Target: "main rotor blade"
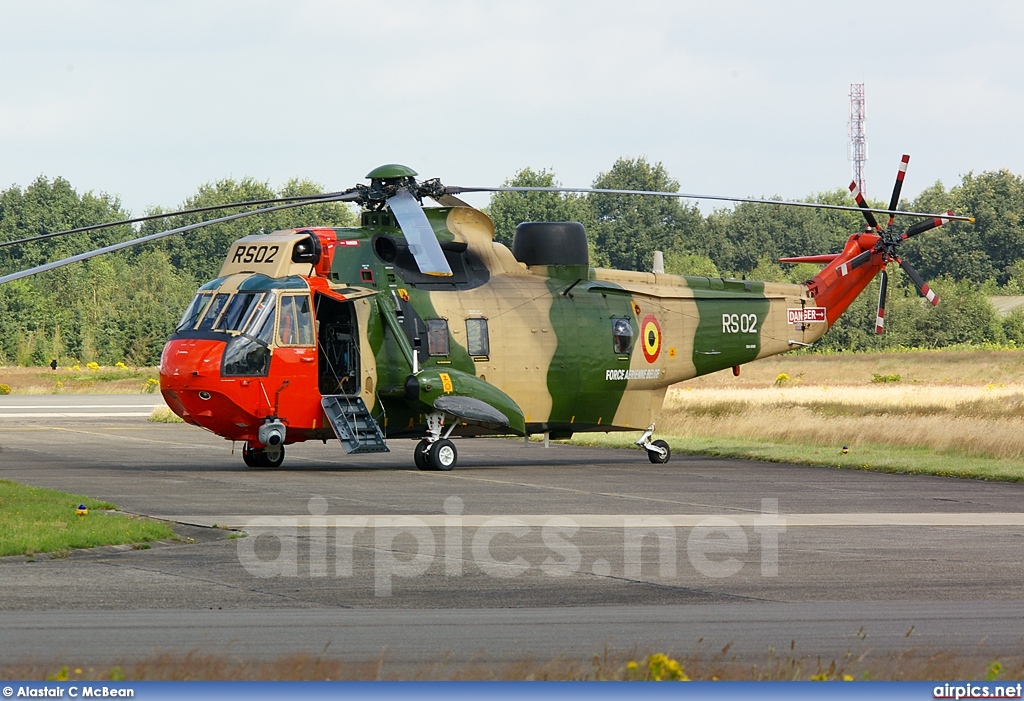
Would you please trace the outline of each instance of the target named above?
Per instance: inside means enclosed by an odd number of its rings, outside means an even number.
[[[952,216],[951,210],[944,215],[934,216],[931,220],[919,222],[908,228],[903,237],[904,239],[912,237],[943,225],[957,218]]]
[[[0,284],[28,277],[32,275],[61,267],[76,262],[89,259],[101,255],[157,240],[169,236],[220,223],[242,218],[307,205],[309,201],[303,201],[239,213],[159,232],[73,256],[0,277]],[[358,197],[358,193],[343,193],[333,197],[329,197],[317,200],[323,202],[334,202],[349,201]]]
[[[443,191],[447,194],[459,194],[467,192],[543,192],[566,193],[639,195],[671,197],[698,200],[726,201],[801,207],[847,211],[862,212],[866,209],[856,206],[833,205],[820,203],[710,195],[657,191],[587,188],[510,186],[494,187],[479,187],[445,186]],[[922,218],[932,218],[938,216],[933,213],[895,211],[868,207],[867,211],[883,214],[894,214]],[[950,219],[973,222],[975,218],[964,216],[952,216]]]
[[[450,268],[434,232],[419,203],[409,192],[402,190],[386,201],[397,219],[421,273],[436,276],[449,276],[453,274]]]
[[[884,334],[884,328],[885,307],[887,292],[887,273],[885,269],[881,270],[880,288],[879,293],[878,308],[876,316],[876,334]]]
[[[849,187],[849,189],[855,200],[858,206],[863,212],[865,218],[870,227],[881,233],[881,228],[870,209],[857,184],[856,181],[852,181]]]
[[[901,163],[898,170],[891,199],[890,200],[889,209],[894,211],[898,207],[900,194],[908,165],[910,156],[904,153],[901,160]],[[888,222],[888,227],[892,227],[895,215],[891,213]]]
[[[910,264],[899,258],[895,259],[912,280],[919,291],[933,306],[937,306],[939,299],[933,290],[927,284],[919,274]]]
[[[454,207],[458,206],[465,207],[470,207],[471,205],[452,195],[448,194],[443,194],[433,198],[444,207]]]
[[[12,246],[66,235],[97,230],[125,224],[131,224],[183,215],[213,211],[243,206],[251,206],[302,200],[307,200],[311,203],[321,201],[325,198],[347,193],[351,191],[326,193],[246,201],[217,205],[213,205],[158,214],[149,215],[105,223],[86,226],[63,231],[47,233],[11,241],[0,242],[0,248]]]

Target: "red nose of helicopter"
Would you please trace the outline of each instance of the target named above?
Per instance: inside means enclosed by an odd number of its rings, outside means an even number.
[[[260,419],[252,413],[253,404],[246,402],[248,392],[241,382],[226,381],[220,373],[227,341],[191,338],[187,339],[172,339],[164,347],[160,365],[160,379],[162,395],[169,408],[184,420],[235,440],[255,440]]]
[[[263,417],[274,413],[264,382],[269,366],[273,336],[276,295],[271,291],[239,289],[240,280],[228,277],[215,280],[202,287],[162,352],[160,368],[161,391],[170,409],[184,420],[234,440],[256,441]]]

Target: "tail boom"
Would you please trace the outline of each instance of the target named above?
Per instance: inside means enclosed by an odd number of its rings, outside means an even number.
[[[871,282],[877,273],[885,268],[884,252],[875,249],[882,238],[870,233],[862,233],[850,236],[842,252],[806,284],[809,296],[815,299],[818,306],[825,307],[828,327],[832,326],[856,298]],[[855,261],[859,256],[864,256]]]

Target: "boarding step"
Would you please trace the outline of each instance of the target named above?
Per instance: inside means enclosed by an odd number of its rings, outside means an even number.
[[[389,452],[382,431],[367,409],[361,397],[342,395],[327,395],[322,397],[322,407],[337,436],[348,454],[360,453]]]

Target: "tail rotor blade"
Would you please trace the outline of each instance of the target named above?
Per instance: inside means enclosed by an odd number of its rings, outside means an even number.
[[[862,210],[865,218],[869,226],[876,231],[881,232],[881,228],[878,223],[861,192],[859,187],[855,181],[852,181],[849,188],[857,204]]]
[[[933,290],[927,284],[915,269],[907,262],[897,257],[898,263],[911,279],[921,294],[934,306],[938,305],[939,299]]]
[[[887,272],[883,269],[881,273],[878,307],[876,318],[876,325],[875,329],[876,333],[880,335],[884,333],[885,306],[887,293]]]
[[[954,212],[948,211],[945,216],[941,216],[919,222],[910,227],[904,235],[904,238],[909,238],[920,234],[943,225],[951,221],[950,216]]]
[[[899,203],[900,194],[908,165],[910,156],[904,153],[899,167],[889,207],[890,212],[895,211]],[[890,213],[888,224],[890,228],[893,224],[895,215]]]

